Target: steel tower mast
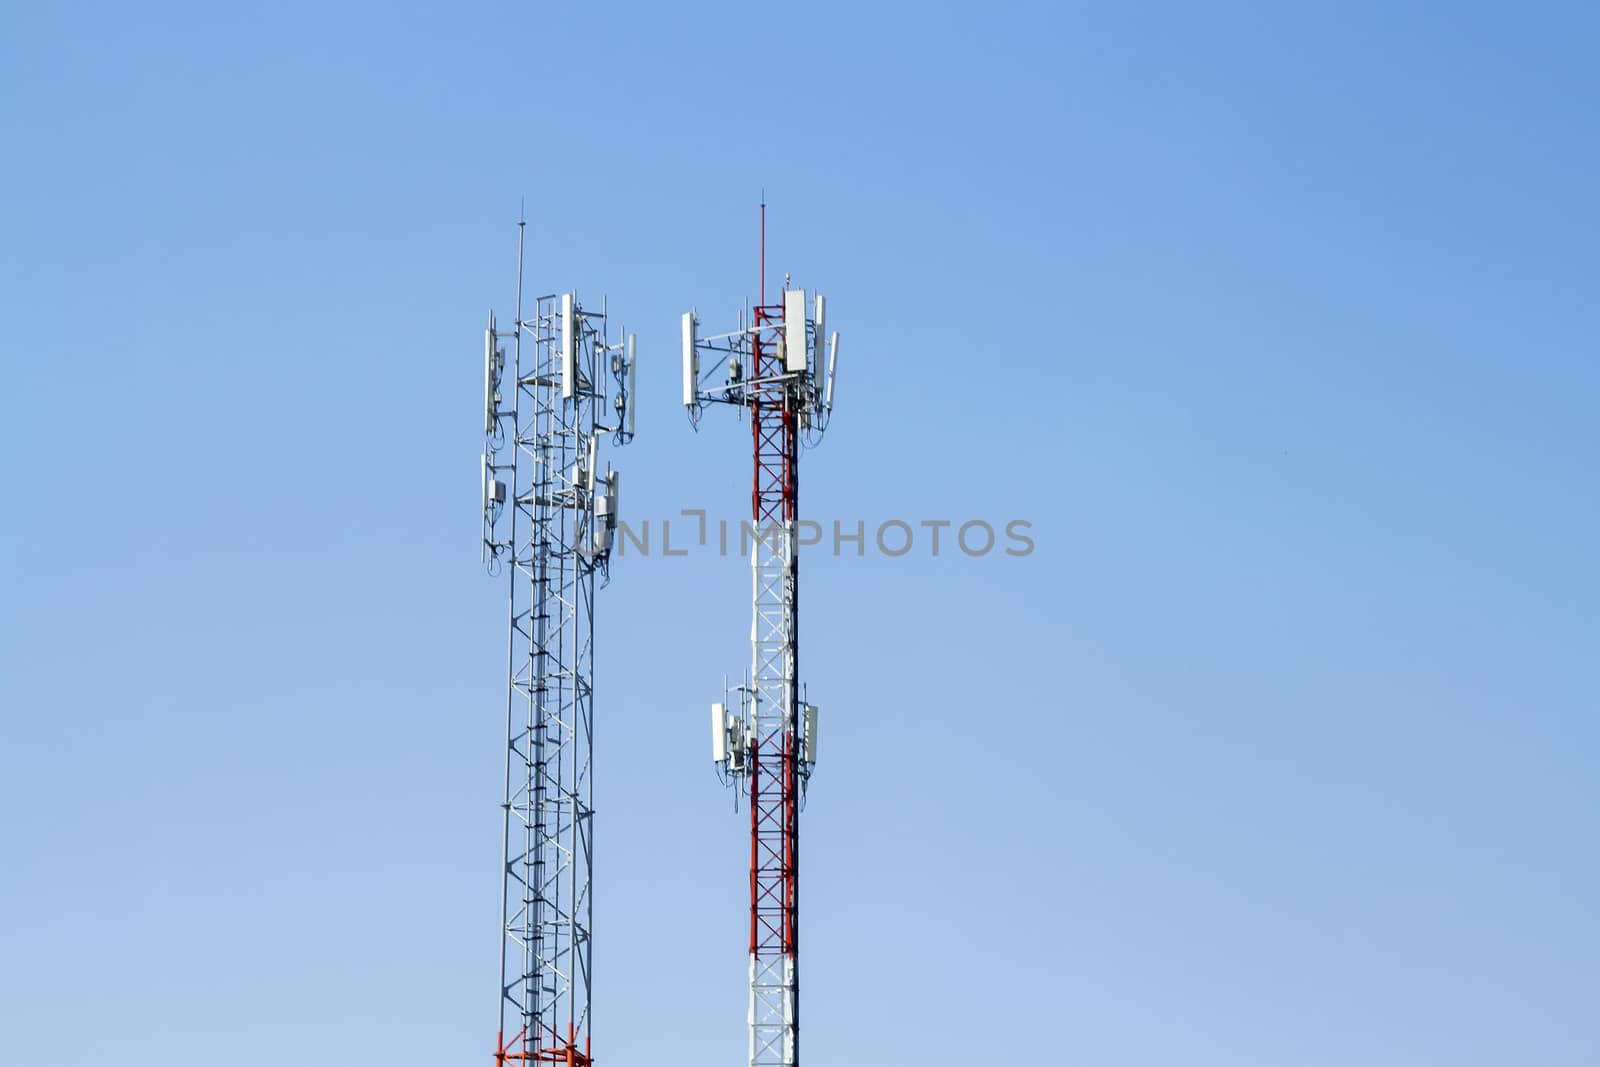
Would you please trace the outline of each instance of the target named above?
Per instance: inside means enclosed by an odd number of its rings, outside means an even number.
[[[599,470],[598,444],[605,434],[621,445],[633,437],[634,337],[621,333],[613,342],[605,306],[590,312],[571,293],[536,297],[525,314],[523,295],[524,222],[518,222],[517,308],[511,329],[498,328],[492,311],[486,332],[483,482],[483,558],[491,574],[508,576],[506,740],[497,1066],[538,1063],[585,1067],[591,1062],[592,784],[595,577],[606,579],[617,519],[618,474]]]
[[[779,303],[767,304],[764,277],[765,229],[762,204],[762,278],[760,299],[734,332],[701,338],[696,313],[683,315],[683,400],[695,424],[707,403],[729,404],[749,411],[753,449],[751,522],[740,534],[752,557],[752,662],[732,708],[728,696],[712,707],[713,757],[725,781],[749,799],[751,841],[749,880],[749,1062],[752,1067],[799,1064],[799,818],[806,786],[816,759],[817,708],[805,702],[799,675],[798,463],[802,444],[819,440],[830,416],[838,334],[833,333],[824,376],[824,297],[816,294],[809,321],[806,291],[786,287]],[[714,362],[702,373],[702,356]]]

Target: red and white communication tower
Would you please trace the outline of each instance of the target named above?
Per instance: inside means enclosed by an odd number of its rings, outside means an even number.
[[[762,286],[758,303],[741,314],[738,330],[702,337],[695,312],[682,316],[683,400],[695,425],[707,403],[732,405],[749,412],[753,452],[751,522],[739,540],[750,550],[753,584],[751,664],[742,684],[712,708],[713,755],[723,779],[747,797],[751,831],[749,937],[749,1062],[752,1067],[799,1064],[799,819],[804,792],[816,759],[817,707],[806,702],[799,679],[798,464],[802,446],[819,440],[831,414],[839,334],[825,334],[824,297],[786,286],[778,303],[766,303],[764,209],[762,205]]]

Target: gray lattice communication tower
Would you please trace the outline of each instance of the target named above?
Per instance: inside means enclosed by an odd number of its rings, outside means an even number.
[[[499,327],[492,312],[486,332],[483,482],[483,557],[490,572],[509,579],[501,961],[496,1064],[555,1063],[572,1067],[591,1063],[592,773],[595,578],[606,580],[618,514],[618,473],[600,470],[600,439],[623,445],[633,437],[634,337],[622,331],[613,340],[603,299],[599,311],[587,310],[572,293],[538,296],[525,311],[523,293],[524,223],[519,222],[516,313],[510,330]]]

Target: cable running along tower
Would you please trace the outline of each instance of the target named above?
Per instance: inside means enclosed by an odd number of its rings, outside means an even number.
[[[696,426],[706,404],[727,404],[749,414],[753,452],[751,523],[740,535],[751,555],[753,593],[750,668],[734,691],[712,707],[713,758],[723,779],[748,800],[751,841],[749,880],[749,1062],[752,1067],[799,1064],[799,818],[806,785],[816,760],[817,707],[806,702],[799,677],[798,463],[802,444],[819,440],[831,414],[838,333],[825,344],[824,296],[817,294],[809,306],[806,291],[785,286],[778,303],[765,302],[765,208],[762,204],[762,285],[756,305],[741,312],[738,330],[702,337],[695,312],[682,318],[683,402]]]
[[[485,337],[483,496],[483,559],[491,575],[508,577],[508,619],[503,869],[496,1067],[539,1064],[590,1065],[594,597],[597,576],[605,584],[617,520],[618,473],[600,469],[600,440],[623,444],[633,437],[634,337],[611,334],[604,299],[598,311],[584,308],[573,293],[539,296],[523,307],[524,223],[518,222],[517,304],[511,328],[500,328],[491,311]]]

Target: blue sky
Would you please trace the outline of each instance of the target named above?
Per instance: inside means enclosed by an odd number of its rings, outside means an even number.
[[[630,521],[701,507],[736,519],[747,496],[747,437],[720,411],[694,435],[675,402],[677,315],[729,321],[756,287],[756,200],[769,200],[769,274],[826,290],[844,345],[834,426],[805,462],[805,512],[823,521],[1030,520],[1037,547],[1029,557],[807,557],[805,675],[826,720],[804,831],[804,1034],[812,1063],[988,1061],[1031,1066],[1600,1064],[1596,647],[1600,224],[1595,13],[1585,5],[804,6],[286,4],[244,11],[175,4],[16,6],[0,18],[1,473],[0,593],[0,1062],[26,1064],[113,1050],[121,1064],[487,1064],[495,1015],[504,592],[477,565],[482,323],[488,305],[510,310],[517,204],[527,197],[530,290],[604,294],[642,347],[640,438],[620,456]],[[604,600],[599,661],[596,1053],[604,1065],[739,1063],[744,1042],[743,825],[709,768],[703,710],[748,655],[748,573],[736,559],[621,560]]]

